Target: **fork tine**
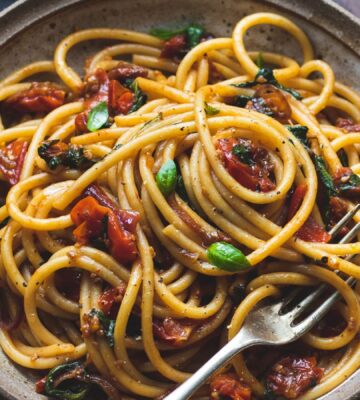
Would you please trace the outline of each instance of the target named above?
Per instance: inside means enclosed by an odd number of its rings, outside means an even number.
[[[326,284],[322,284],[314,291],[307,296],[297,304],[296,305],[294,309],[290,311],[289,312],[294,320],[304,312],[322,293],[326,290],[327,286]]]
[[[341,243],[341,244],[350,242],[360,230],[360,222],[358,222],[343,238],[338,242]],[[359,204],[360,206],[360,203]]]
[[[311,293],[303,299],[297,304],[296,304],[295,308],[289,311],[288,314],[291,315],[293,321],[303,313],[326,289],[328,285],[322,283],[315,291]],[[351,241],[354,237],[360,230],[360,221],[338,242],[341,243],[347,243]],[[290,295],[284,300],[284,304],[282,310],[296,297],[299,291],[294,295]],[[360,208],[360,204],[350,211],[342,220],[347,216],[345,224],[353,214],[354,215],[357,211],[353,211],[357,208]],[[336,292],[328,298],[333,300],[329,302],[330,305],[333,304],[335,297],[332,296],[336,294]],[[321,305],[315,313],[315,315],[318,310],[322,310],[323,305]],[[327,309],[325,306],[325,310],[322,315],[331,307],[329,305]],[[324,302],[328,305],[328,299]],[[340,272],[337,269],[336,273]],[[347,283],[350,279],[352,278],[348,278]],[[343,226],[344,222],[340,225]],[[306,318],[304,321],[308,320]]]
[[[347,213],[345,215],[329,232],[332,237],[336,236],[342,228],[342,227],[346,225],[346,224],[360,209],[360,203]]]
[[[340,293],[336,291],[328,298],[313,312],[307,317],[299,323],[297,324],[292,323],[293,329],[300,335],[304,333],[308,330],[323,318],[337,300],[341,298]],[[346,280],[346,282],[349,286],[353,286],[357,280],[351,277]]]

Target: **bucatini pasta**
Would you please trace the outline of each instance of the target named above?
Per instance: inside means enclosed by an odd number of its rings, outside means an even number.
[[[0,184],[3,203],[0,209],[1,230],[0,271],[1,308],[0,345],[7,356],[19,365],[35,370],[51,370],[36,386],[37,391],[59,399],[159,398],[184,380],[238,331],[250,310],[263,299],[297,287],[307,288],[325,282],[340,291],[342,298],[324,320],[296,343],[278,348],[256,348],[238,355],[201,389],[195,398],[247,400],[261,398],[315,399],[333,389],[359,368],[359,284],[351,289],[334,270],[360,279],[358,238],[347,244],[336,243],[360,218],[360,212],[335,238],[328,231],[350,210],[360,203],[360,95],[337,81],[329,64],[316,58],[308,36],[290,20],[270,12],[245,16],[235,27],[231,38],[215,38],[195,24],[174,31],[155,29],[149,34],[118,29],[92,29],[76,32],[64,38],[56,48],[53,61],[37,61],[15,72],[0,82]],[[302,51],[302,60],[265,51],[249,51],[244,44],[244,36],[251,27],[263,24],[275,25],[295,37]],[[110,39],[115,43],[86,60],[83,78],[67,62],[67,53],[80,42]],[[37,82],[34,76],[44,72],[54,75],[54,82]]]

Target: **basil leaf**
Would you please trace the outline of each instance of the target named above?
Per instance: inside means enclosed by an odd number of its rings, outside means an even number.
[[[250,267],[251,265],[248,260],[246,256],[238,249],[232,245],[228,243],[224,242],[217,242],[212,244],[211,244],[207,250],[208,259],[210,263],[214,265],[220,269],[232,272],[241,271]]]
[[[209,115],[215,115],[219,113],[220,111],[220,110],[212,106],[206,102],[204,104],[204,109],[206,114]]]
[[[313,155],[313,159],[316,171],[317,171],[319,179],[322,183],[328,196],[335,196],[337,193],[337,191],[332,178],[328,171],[324,160],[321,156],[314,154]]]
[[[204,33],[204,29],[200,26],[195,24],[191,24],[186,30],[187,43],[190,49],[194,47],[200,43],[201,38]]]
[[[266,83],[271,84],[276,87],[291,94],[295,99],[300,100],[302,99],[302,96],[296,91],[290,88],[288,88],[278,82],[275,77],[271,68],[261,68],[256,75],[253,81],[244,82],[236,84],[232,84],[232,86],[240,88],[248,88],[253,87],[257,85]]]
[[[109,113],[107,105],[108,104],[104,101],[99,103],[94,107],[92,108],[89,114],[87,124],[87,128],[92,132],[97,130],[103,127],[107,122],[109,118]]]
[[[286,128],[303,144],[305,148],[310,148],[310,143],[307,137],[308,128],[306,126],[298,125],[286,125]]]
[[[237,156],[240,161],[250,166],[255,164],[251,157],[252,155],[251,151],[248,147],[241,144],[236,144],[232,149],[232,153]]]
[[[110,347],[114,347],[114,337],[115,321],[106,317],[104,313],[100,310],[92,309],[89,313],[90,318],[91,317],[97,317],[99,320],[105,332],[105,336],[107,340]]]
[[[356,174],[352,174],[349,179],[345,182],[338,185],[338,187],[341,192],[345,192],[349,190],[353,190],[359,187],[360,187],[360,177]]]
[[[247,105],[248,101],[252,100],[252,98],[251,96],[239,95],[234,97],[233,104],[238,107],[244,108]]]
[[[195,47],[200,41],[204,33],[204,29],[200,25],[194,24],[190,24],[189,26],[182,28],[173,30],[164,28],[154,28],[150,30],[150,34],[159,38],[166,41],[177,35],[186,35],[187,44],[189,49]]]
[[[263,53],[261,52],[259,52],[256,59],[256,64],[260,69],[264,68],[264,64]]]
[[[63,400],[82,400],[86,398],[90,385],[86,383],[80,382],[74,382],[71,386],[64,389],[56,388],[54,386],[56,379],[60,376],[77,368],[79,368],[82,373],[87,374],[86,370],[84,368],[79,362],[73,362],[71,363],[63,364],[51,369],[46,379],[45,386],[45,394],[49,396],[57,398]]]
[[[187,29],[186,27],[184,28],[172,30],[164,28],[153,28],[150,30],[150,34],[157,37],[162,40],[168,40],[177,35],[184,34],[185,34]]]
[[[167,160],[162,166],[158,172],[156,176],[156,181],[157,185],[164,196],[170,195],[175,189],[177,181],[177,170],[175,162],[172,160]]]
[[[147,99],[147,95],[144,94],[140,89],[137,84],[136,80],[133,80],[129,87],[134,93],[135,96],[133,105],[129,111],[129,113],[135,112],[136,111],[142,106],[146,103]]]

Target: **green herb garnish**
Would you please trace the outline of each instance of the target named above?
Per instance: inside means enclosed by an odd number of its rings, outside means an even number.
[[[250,166],[255,164],[251,157],[252,155],[250,148],[241,144],[236,144],[232,149],[232,153],[237,156],[240,161]]]
[[[286,128],[303,144],[305,148],[309,149],[310,147],[310,143],[307,137],[308,128],[306,126],[298,125],[286,125]]]
[[[137,80],[133,80],[129,86],[129,88],[133,91],[134,95],[134,101],[129,113],[135,112],[136,111],[146,103],[147,99],[147,95],[142,92],[139,87],[136,81]]]
[[[219,113],[220,111],[220,110],[212,106],[206,102],[204,104],[204,109],[206,114],[209,115],[215,115]]]
[[[217,242],[212,244],[211,244],[207,250],[208,259],[210,263],[214,265],[220,269],[232,272],[241,271],[250,267],[251,265],[248,260],[246,256],[238,249],[232,245],[228,243],[224,242]]]
[[[71,363],[63,364],[51,369],[46,379],[45,386],[45,394],[52,397],[63,400],[82,400],[86,398],[88,391],[90,387],[88,383],[75,381],[72,381],[71,384],[66,385],[66,388],[62,389],[58,387],[53,387],[58,377],[74,370],[74,369],[78,369],[80,373],[86,375],[87,373],[84,367],[78,362],[73,362]]]
[[[170,195],[175,189],[177,181],[177,168],[175,162],[172,160],[167,160],[162,166],[158,172],[156,176],[156,181],[157,185],[164,196]]]
[[[178,29],[172,30],[164,28],[154,28],[150,30],[150,34],[159,38],[166,41],[177,35],[186,35],[187,43],[190,49],[194,47],[199,43],[201,38],[204,33],[204,29],[199,25],[195,24],[191,24],[186,27]]]
[[[89,312],[88,316],[92,318],[96,316],[99,320],[105,333],[105,336],[107,340],[110,347],[114,347],[114,337],[115,321],[106,317],[102,311],[94,309],[93,309]]]
[[[295,99],[300,100],[302,99],[301,95],[296,91],[290,88],[288,88],[278,82],[275,77],[271,68],[261,68],[256,75],[253,81],[244,82],[236,84],[232,84],[232,86],[240,88],[249,88],[255,86],[259,84],[265,84],[263,83],[271,84],[276,87],[291,94]]]
[[[102,128],[108,121],[109,117],[109,113],[107,103],[104,101],[97,104],[97,105],[92,108],[88,116],[87,124],[87,128],[92,132],[96,131]]]

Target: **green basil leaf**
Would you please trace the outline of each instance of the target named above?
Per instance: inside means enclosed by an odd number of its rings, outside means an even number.
[[[158,172],[156,176],[156,181],[157,185],[164,196],[170,195],[175,189],[177,181],[177,170],[175,162],[172,160],[167,160],[162,166]]]
[[[236,84],[232,84],[232,86],[240,88],[249,88],[257,85],[266,83],[271,84],[276,87],[291,94],[295,99],[300,100],[302,99],[302,96],[296,91],[290,88],[288,88],[278,82],[275,77],[271,68],[260,68],[253,81],[244,82]]]
[[[232,153],[237,156],[240,161],[250,166],[254,164],[255,164],[251,157],[252,155],[250,148],[241,144],[236,144],[232,149]]]
[[[324,159],[320,156],[315,154],[313,154],[313,159],[314,163],[319,179],[322,183],[323,184],[328,196],[333,196],[337,195],[337,191],[332,178],[330,174],[327,169]]]
[[[162,40],[168,40],[177,35],[184,34],[186,33],[187,27],[173,30],[165,28],[154,28],[150,30],[150,34],[157,37]]]
[[[238,107],[244,108],[247,105],[248,101],[252,100],[252,98],[251,96],[239,95],[234,97],[233,104]]]
[[[286,128],[303,144],[305,148],[310,148],[310,143],[307,137],[308,128],[306,126],[298,125],[286,125]]]
[[[211,244],[207,250],[208,259],[210,263],[214,265],[220,269],[232,272],[241,271],[250,267],[251,265],[248,260],[246,256],[238,249],[232,245],[228,243],[224,242],[217,242],[212,244]]]
[[[54,385],[55,382],[58,377],[76,368],[80,368],[84,374],[88,374],[80,362],[73,362],[71,363],[63,364],[51,369],[46,379],[45,386],[45,394],[52,397],[63,400],[82,400],[86,398],[90,385],[86,383],[82,382],[75,382],[69,387],[64,388],[66,389],[55,388]]]
[[[136,80],[133,80],[129,87],[134,93],[135,97],[134,102],[129,112],[130,113],[137,111],[138,109],[146,103],[147,99],[147,95],[142,92],[138,86]]]
[[[99,103],[94,107],[92,108],[88,116],[87,124],[87,128],[92,132],[97,130],[103,127],[108,121],[109,117],[109,113],[107,105],[108,104],[104,101]]]
[[[204,29],[200,26],[195,24],[191,24],[186,30],[187,43],[190,49],[194,47],[199,44],[201,38],[204,32]]]
[[[264,68],[264,64],[263,53],[261,52],[259,52],[256,59],[256,64],[260,69]]]
[[[92,317],[96,316],[99,320],[105,332],[105,336],[107,340],[110,347],[114,347],[114,337],[115,321],[106,317],[104,313],[99,310],[93,309],[89,312],[89,316]]]
[[[220,111],[220,110],[212,106],[206,102],[204,104],[204,109],[206,114],[209,115],[215,115],[219,113]]]
[[[338,187],[341,192],[345,192],[349,190],[353,190],[359,187],[360,187],[360,177],[356,174],[352,174],[349,179],[345,182],[338,185]]]

